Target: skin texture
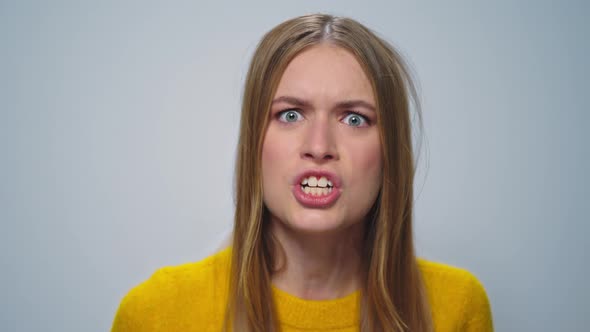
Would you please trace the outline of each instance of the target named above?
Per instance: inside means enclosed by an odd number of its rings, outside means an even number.
[[[370,82],[356,59],[348,51],[329,44],[320,44],[305,50],[292,60],[283,74],[273,101],[268,128],[263,142],[262,163],[264,202],[271,215],[271,230],[285,251],[286,261],[281,262],[284,268],[273,276],[273,282],[276,286],[297,296],[309,299],[324,299],[342,296],[355,290],[358,286],[361,241],[364,219],[377,197],[382,179],[382,160],[375,102]],[[341,180],[340,196],[336,202],[328,207],[316,208],[305,207],[296,200],[292,191],[292,186],[299,186],[296,176],[307,170],[326,170],[335,174]],[[341,103],[360,100],[364,104],[346,105]],[[298,99],[302,103],[286,99]]]

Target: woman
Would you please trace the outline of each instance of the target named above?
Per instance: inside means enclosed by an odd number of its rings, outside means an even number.
[[[492,331],[490,307],[483,287],[468,271],[416,259],[412,237],[413,179],[414,173],[409,106],[416,93],[404,62],[391,46],[354,20],[326,15],[308,15],[284,22],[265,35],[253,56],[245,85],[236,172],[236,211],[232,246],[200,262],[162,269],[128,294],[122,302],[114,322],[112,331]]]

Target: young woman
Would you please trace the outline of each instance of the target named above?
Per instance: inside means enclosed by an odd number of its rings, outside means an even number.
[[[253,57],[245,84],[236,170],[236,210],[232,244],[226,249],[200,262],[161,269],[148,280],[131,291],[122,301],[111,331],[401,331],[492,331],[491,311],[484,289],[474,276],[467,271],[415,258],[412,224],[414,166],[411,140],[410,105],[415,96],[413,84],[402,59],[388,43],[354,20],[326,15],[308,15],[284,22],[265,34]]]

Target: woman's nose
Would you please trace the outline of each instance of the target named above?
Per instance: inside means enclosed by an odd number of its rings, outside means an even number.
[[[304,134],[301,155],[303,159],[313,160],[317,162],[325,162],[325,161],[338,159],[337,144],[334,130],[337,128],[332,128],[328,118],[317,118],[310,121],[309,125]]]

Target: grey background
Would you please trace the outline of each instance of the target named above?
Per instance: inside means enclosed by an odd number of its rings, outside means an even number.
[[[584,1],[419,2],[335,2],[301,1],[286,3],[251,1],[246,4],[208,3],[195,1],[155,2],[4,1],[0,3],[0,325],[4,331],[108,331],[120,300],[131,287],[148,277],[156,268],[201,259],[215,250],[231,228],[233,210],[232,175],[242,84],[249,58],[260,36],[278,23],[295,16],[319,11],[356,18],[388,39],[407,55],[420,81],[424,108],[425,136],[417,185],[416,237],[420,255],[470,269],[480,278],[489,293],[497,331],[579,331],[589,327],[588,244],[588,149],[589,5]]]

